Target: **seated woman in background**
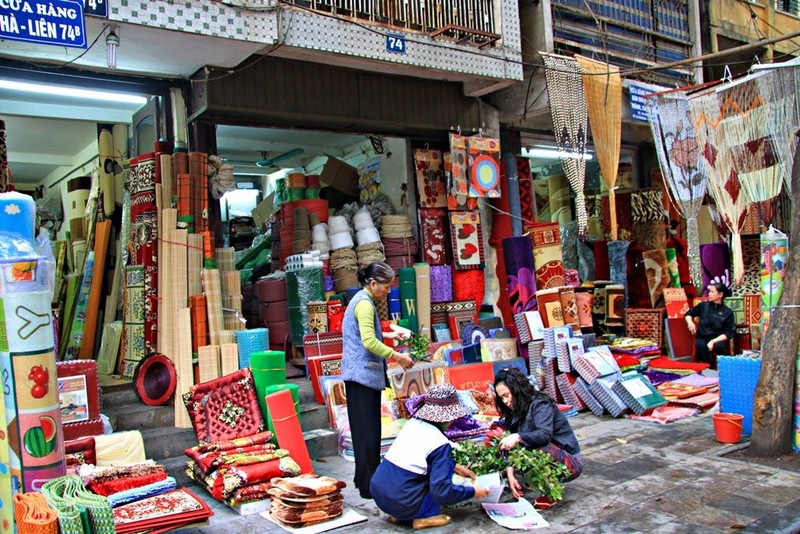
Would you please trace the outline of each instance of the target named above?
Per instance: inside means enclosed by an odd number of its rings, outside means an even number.
[[[501,450],[509,450],[520,445],[529,449],[540,449],[547,453],[557,461],[565,465],[571,474],[567,481],[575,479],[581,474],[584,462],[577,439],[567,419],[560,411],[553,400],[545,393],[538,391],[519,370],[513,368],[502,370],[496,374],[494,383],[495,401],[498,409],[503,417],[505,429],[512,433],[501,440],[500,445]],[[515,476],[513,467],[507,467],[507,476],[513,497],[520,498],[523,494],[523,488]],[[537,508],[543,509],[552,506],[555,502],[544,497],[539,497],[534,504]]]
[[[474,479],[475,475],[463,466],[456,465],[451,455],[451,446],[443,431],[455,420],[468,415],[468,411],[459,401],[455,388],[448,384],[432,386],[426,394],[424,404],[403,427],[372,478],[369,489],[377,506],[390,516],[388,521],[396,523],[410,522],[414,529],[443,526],[451,522],[451,517],[441,513],[441,506],[460,502],[474,497],[480,499],[488,495],[488,489],[452,484],[453,473]]]
[[[713,283],[708,286],[708,300],[699,303],[688,311],[685,315],[687,326],[691,334],[696,336],[695,345],[696,349],[695,358],[698,362],[708,363],[712,369],[717,369],[717,355],[724,355],[730,353],[730,342],[735,336],[735,319],[733,311],[723,303],[728,289],[723,283]],[[693,321],[698,318],[698,325]]]

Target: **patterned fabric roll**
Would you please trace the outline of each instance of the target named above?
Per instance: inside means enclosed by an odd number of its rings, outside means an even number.
[[[564,285],[564,269],[562,260],[560,228],[558,223],[540,223],[526,227],[531,236],[533,243],[534,262],[536,269],[536,287],[540,289],[559,287]]]
[[[731,257],[727,243],[718,242],[709,244],[701,245],[700,249],[700,253],[702,268],[702,280],[703,286],[701,295],[707,296],[709,283],[722,283],[730,289],[731,285]]]
[[[453,292],[452,271],[450,266],[446,265],[432,265],[430,274],[431,288],[431,302],[436,303],[445,302],[453,300]]]
[[[651,250],[643,252],[643,257],[646,271],[646,275],[649,289],[651,306],[655,307],[662,301],[663,290],[668,287],[671,282],[666,254],[665,250]]]
[[[560,288],[559,289],[559,296],[562,308],[563,321],[565,325],[571,325],[574,327],[580,327],[575,290],[573,286],[565,286]]]
[[[593,292],[585,290],[577,290],[575,293],[579,324],[581,328],[593,328],[592,308],[593,306]]]
[[[677,256],[677,251],[673,248],[667,248],[665,251],[670,279],[670,287],[677,288],[681,287]]]
[[[606,297],[605,325],[610,326],[624,326],[624,309],[625,311],[624,301],[625,287],[622,285],[612,284],[605,287]]]
[[[505,260],[508,297],[512,313],[516,314],[536,308],[536,284],[532,242],[528,236],[520,236],[502,239],[503,252]]]
[[[431,339],[431,305],[431,266],[426,263],[415,263],[413,267],[415,274],[415,284],[418,322],[419,334]]]
[[[627,281],[627,269],[626,254],[631,242],[619,240],[620,241],[609,241],[608,246],[610,277],[613,284],[626,287]]]
[[[564,325],[564,321],[559,289],[559,287],[536,291],[536,296],[539,312],[541,316],[544,327],[547,328]]]

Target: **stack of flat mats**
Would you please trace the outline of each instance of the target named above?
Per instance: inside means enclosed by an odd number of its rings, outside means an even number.
[[[343,497],[340,490],[347,485],[343,482],[329,477],[307,474],[296,477],[271,479],[272,487],[269,491],[271,498],[270,517],[278,524],[292,528],[298,528],[313,525],[334,519],[342,515],[343,511]]]
[[[574,385],[578,377],[571,374],[559,374],[556,378],[558,389],[564,401],[578,411],[582,411],[586,409],[586,405],[575,392]]]
[[[629,411],[628,406],[618,394],[614,391],[613,387],[620,377],[619,373],[597,378],[590,386],[590,392],[606,409],[613,417],[619,417]]]
[[[603,415],[605,411],[605,409],[600,401],[595,398],[590,391],[590,387],[583,378],[578,377],[572,387],[577,395],[591,411],[594,415],[599,417]]]
[[[619,373],[620,369],[609,350],[599,347],[594,347],[583,354],[576,356],[572,362],[575,369],[578,373],[587,383],[591,384],[600,377]]]
[[[642,415],[647,413],[659,406],[667,404],[666,399],[644,376],[637,372],[628,372],[621,375],[619,379],[613,386],[613,391],[619,395],[625,402],[626,405],[637,415]]]
[[[159,533],[203,523],[214,514],[203,500],[185,488],[181,488],[159,495],[151,497],[115,508],[113,512],[114,525],[118,534],[141,532]]]

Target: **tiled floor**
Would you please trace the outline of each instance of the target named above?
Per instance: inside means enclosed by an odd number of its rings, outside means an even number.
[[[726,448],[715,441],[711,417],[705,415],[667,425],[624,419],[597,418],[588,413],[569,419],[581,443],[586,462],[583,476],[568,484],[565,500],[543,514],[551,526],[537,532],[622,533],[651,532],[658,533],[791,532],[800,531],[800,483],[794,473],[718,457],[717,453]],[[259,516],[242,517],[207,497],[216,514],[208,526],[184,532],[199,533],[283,532],[281,528]],[[351,486],[344,490],[346,504],[367,517],[366,522],[338,530],[363,534],[412,531],[409,527],[390,524],[372,502],[360,498]],[[494,534],[508,531],[493,522],[475,503],[449,510],[454,523],[429,532]],[[338,456],[314,462],[316,472],[351,482],[354,466]]]

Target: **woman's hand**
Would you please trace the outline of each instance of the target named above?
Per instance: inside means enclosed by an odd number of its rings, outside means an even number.
[[[483,487],[474,487],[475,491],[474,497],[476,500],[480,500],[486,498],[489,494],[489,488]]]
[[[506,472],[509,484],[509,488],[515,498],[519,499],[524,495],[524,490],[521,485],[516,478],[514,474],[514,467],[508,467]]]
[[[409,370],[414,364],[414,360],[407,354],[402,353],[395,351],[392,357],[404,370]]]
[[[690,318],[686,317],[686,323],[689,331],[693,336],[696,335],[696,325],[694,321]]]
[[[715,344],[713,340],[712,340],[707,343],[707,347],[709,351],[713,351],[714,347]]]
[[[458,475],[470,479],[475,480],[477,477],[473,471],[466,467],[458,464],[456,464],[454,472]]]
[[[521,439],[518,433],[514,433],[507,436],[500,441],[499,446],[502,451],[507,451],[517,446],[521,443]]]

